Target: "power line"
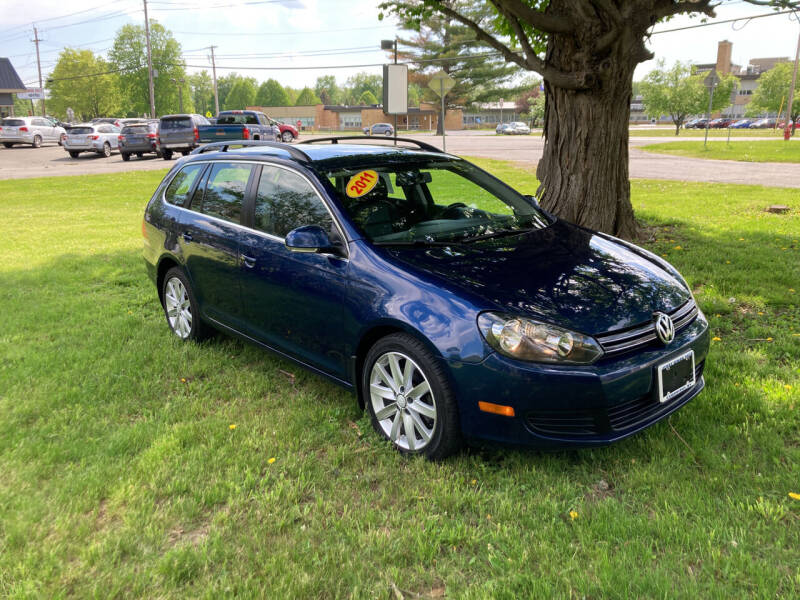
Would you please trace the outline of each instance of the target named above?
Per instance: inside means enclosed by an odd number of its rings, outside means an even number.
[[[194,31],[190,32],[186,31],[173,31],[174,34],[187,35],[201,35],[247,37],[267,37],[291,35],[316,34],[325,33],[337,33],[350,31],[383,29],[390,28],[397,28],[393,25],[384,25],[382,26],[373,26],[325,30],[303,31],[269,32],[271,33],[227,33],[203,31],[203,32]]]
[[[674,32],[710,26],[741,21],[747,21],[760,18],[794,13],[794,10],[786,10],[750,16],[704,23],[665,30],[655,31],[650,34],[653,35]]]

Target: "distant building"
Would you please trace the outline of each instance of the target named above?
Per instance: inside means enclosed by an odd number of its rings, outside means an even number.
[[[8,58],[4,58],[0,57],[0,117],[14,116],[14,101],[13,94],[18,93],[25,92],[26,88]]]
[[[517,105],[515,101],[477,103],[464,112],[463,117],[464,128],[469,129],[485,127],[494,127],[500,123],[508,123],[520,120],[517,110]]]

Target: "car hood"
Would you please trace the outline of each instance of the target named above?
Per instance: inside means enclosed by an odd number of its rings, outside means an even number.
[[[619,243],[562,221],[557,221],[547,228],[519,235],[445,247],[419,248],[393,248],[389,251],[395,259],[413,268],[436,276],[444,287],[467,292],[490,309],[533,317],[591,335],[632,326],[651,320],[654,311],[670,312],[687,301],[691,295],[678,278],[645,256]]]

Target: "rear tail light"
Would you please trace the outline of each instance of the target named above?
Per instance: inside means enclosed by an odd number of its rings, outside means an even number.
[[[19,128],[19,131],[26,132],[28,131],[28,128],[24,126]]]
[[[195,127],[193,131],[195,141],[198,141],[199,139],[199,132],[197,127]]]
[[[93,140],[97,140],[99,139],[99,135],[92,135],[91,138]]]
[[[150,139],[155,139],[157,138],[157,134],[153,133],[148,133],[147,136]]]
[[[124,141],[124,137],[123,135],[119,135],[118,138],[119,141]]]
[[[243,129],[243,139],[247,140],[250,139],[250,130],[246,127],[244,128]]]
[[[144,238],[148,238],[148,236],[146,226],[146,222],[143,218],[142,223],[142,234]]]

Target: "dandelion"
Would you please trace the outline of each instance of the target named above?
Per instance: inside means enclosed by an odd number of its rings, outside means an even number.
[[[731,261],[729,260],[724,261],[727,263],[725,264],[731,264]]]
[[[669,257],[668,256],[667,254],[662,254],[661,256],[665,258]]]
[[[574,510],[570,510],[569,513],[570,519],[574,521],[574,520],[578,518],[578,513]]]
[[[787,495],[793,499],[798,500],[800,500],[800,494],[792,492],[791,492]]]
[[[477,484],[477,480],[472,478],[471,483],[473,486]]]
[[[491,514],[487,514],[486,516],[487,520],[491,520],[492,519],[492,515]]]
[[[682,247],[679,245],[678,245],[673,248],[675,250],[682,250]]]
[[[789,292],[791,293],[795,293],[795,289],[791,288],[789,288]]]
[[[237,426],[236,424],[230,424],[229,427],[230,430],[235,430]]]
[[[276,458],[274,457],[272,457],[267,460],[268,464],[273,464],[276,460]]]
[[[180,380],[182,383],[186,383],[187,382],[186,378],[182,378]]]
[[[744,241],[744,238],[741,238],[740,236],[739,241]]]
[[[764,312],[760,311],[757,313],[759,316],[763,316],[764,314]]]
[[[773,338],[772,337],[768,337],[767,336],[766,341],[771,342],[773,341]]]
[[[793,387],[789,384],[785,384],[784,387],[787,391],[790,391],[792,388]]]
[[[721,341],[721,338],[716,336],[712,338],[712,341],[717,342]]]
[[[737,382],[733,385],[735,385],[735,387],[739,387],[740,385],[741,384]]]

